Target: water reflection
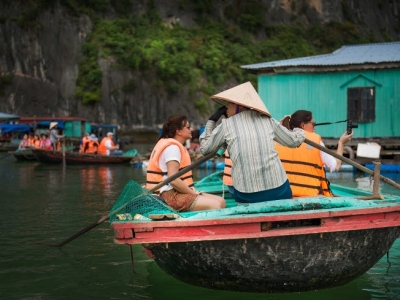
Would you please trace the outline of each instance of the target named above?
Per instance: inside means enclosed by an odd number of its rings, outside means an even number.
[[[400,251],[395,249],[400,249],[400,241],[398,238],[392,247],[386,255],[371,269],[365,274],[365,278],[366,278],[370,287],[363,289],[371,293],[371,299],[400,299]]]
[[[77,166],[47,165],[34,162],[16,162],[14,156],[0,160],[0,189],[1,193],[0,210],[0,255],[1,259],[0,278],[1,299],[180,299],[229,299],[274,300],[303,299],[311,300],[324,299],[399,299],[400,291],[400,240],[396,241],[389,254],[390,268],[385,256],[364,275],[344,286],[326,290],[305,293],[283,294],[259,294],[219,291],[187,285],[167,275],[150,259],[143,253],[141,246],[134,246],[135,275],[132,271],[129,246],[113,244],[113,233],[106,222],[64,246],[62,250],[45,246],[45,244],[57,244],[108,213],[128,181],[133,180],[141,184],[145,182],[145,172],[141,169],[136,169],[129,166]],[[357,187],[357,178],[370,177],[363,173],[341,172],[328,174],[331,182],[353,187]],[[197,169],[193,172],[196,180],[210,174],[212,170]],[[382,182],[382,193],[393,191],[398,194],[399,191]],[[400,182],[400,174],[390,174],[391,179]]]
[[[108,197],[113,194],[113,172],[110,168],[112,167],[104,166],[95,167],[93,166],[87,166],[86,168],[82,168],[79,175],[81,179],[81,187],[84,198],[89,197],[96,191],[97,194],[100,190],[103,195]]]

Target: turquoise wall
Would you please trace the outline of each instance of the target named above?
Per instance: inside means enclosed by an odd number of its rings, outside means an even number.
[[[64,124],[64,135],[65,133],[66,137],[80,138],[87,132],[91,132],[91,124],[89,121],[85,121],[75,120],[73,121],[65,121]]]
[[[375,87],[375,122],[358,124],[358,128],[354,130],[354,137],[400,137],[400,69],[387,69],[383,70],[372,70],[357,72],[311,73],[278,74],[268,75],[259,74],[258,79],[258,91],[273,118],[279,120],[286,115],[290,115],[297,110],[303,109],[312,111],[316,123],[329,122],[334,122],[347,119],[347,88],[368,86]],[[346,123],[340,123],[316,127],[316,132],[324,137],[340,137],[346,129]]]

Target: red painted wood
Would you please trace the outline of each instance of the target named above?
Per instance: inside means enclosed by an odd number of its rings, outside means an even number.
[[[126,229],[127,225],[135,230],[135,238],[121,238],[120,235],[115,234],[115,243],[119,243],[139,244],[144,243],[177,242],[232,239],[255,238],[279,236],[309,234],[322,234],[327,232],[331,232],[377,228],[400,226],[400,207],[395,207],[396,211],[383,213],[378,210],[372,211],[369,214],[349,216],[346,215],[332,218],[326,217],[321,219],[321,225],[302,227],[278,228],[272,229],[265,231],[261,230],[262,223],[271,222],[282,221],[282,219],[270,217],[260,217],[248,218],[240,224],[236,223],[226,224],[226,219],[216,222],[208,220],[195,221],[197,225],[185,226],[188,221],[182,222],[175,221],[161,222],[169,226],[161,226],[162,224],[157,224],[157,227],[153,227],[153,231],[144,231],[141,226],[145,223],[137,224],[134,223],[136,222],[113,224],[114,228],[119,233],[120,228]],[[285,216],[284,220],[297,220],[289,216]],[[318,216],[319,212],[308,216]],[[153,224],[158,222],[147,222]]]

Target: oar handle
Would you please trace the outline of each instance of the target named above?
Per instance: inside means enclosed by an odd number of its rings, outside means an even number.
[[[323,146],[308,139],[304,139],[306,140],[304,142],[318,149],[335,157],[357,168],[362,171],[367,173],[371,175],[374,175],[374,171],[371,170],[357,163],[352,160],[340,155],[333,151]],[[393,186],[398,189],[400,189],[400,185],[388,178],[381,175],[380,174],[379,178],[386,183],[387,183]]]

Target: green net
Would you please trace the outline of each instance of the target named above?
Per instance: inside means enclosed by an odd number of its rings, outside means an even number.
[[[123,153],[123,156],[136,156],[138,155],[138,151],[136,149],[132,149],[128,151]]]
[[[112,208],[109,215],[111,222],[122,220],[116,216],[123,214],[128,214],[133,217],[127,220],[133,219],[137,215],[141,215],[147,217],[151,214],[164,214],[177,213],[177,211],[170,207],[166,204],[158,197],[154,195],[149,194],[149,191],[136,182],[131,180],[125,186],[122,192],[118,198],[116,202]]]

